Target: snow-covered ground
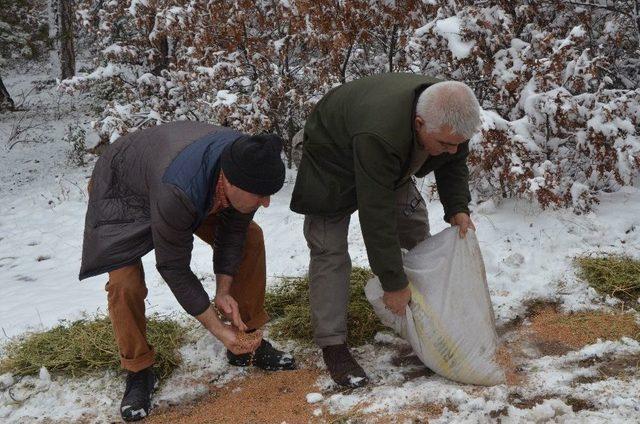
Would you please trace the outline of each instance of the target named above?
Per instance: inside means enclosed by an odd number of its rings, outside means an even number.
[[[47,329],[62,319],[72,319],[106,310],[105,275],[79,282],[77,278],[81,254],[83,225],[87,196],[85,187],[93,165],[78,168],[67,164],[62,136],[68,123],[77,122],[89,127],[88,99],[63,97],[60,101],[51,84],[40,92],[30,92],[27,106],[37,113],[41,127],[33,129],[27,136],[38,143],[17,143],[10,151],[5,143],[21,112],[0,115],[0,341],[28,331]],[[490,202],[475,206],[473,215],[486,266],[492,299],[499,326],[524,313],[526,303],[533,299],[558,300],[567,311],[601,307],[612,300],[602,299],[575,276],[572,258],[579,254],[602,251],[624,253],[640,259],[640,190],[630,188],[601,196],[601,203],[590,213],[578,216],[569,211],[543,211],[528,202],[508,200],[497,205]],[[375,383],[369,389],[326,396],[321,403],[334,412],[343,412],[366,399],[368,412],[395,411],[405,406],[433,402],[456,405],[457,411],[447,410],[436,422],[490,422],[489,412],[507,408],[502,422],[546,422],[640,422],[640,380],[611,378],[588,384],[570,384],[575,377],[592,371],[575,365],[579,360],[599,355],[640,354],[640,345],[632,339],[599,343],[560,357],[541,357],[527,364],[529,382],[518,390],[522,396],[551,396],[545,402],[526,410],[510,406],[507,397],[514,390],[505,386],[481,388],[457,384],[434,375],[406,381],[391,362],[392,345],[403,342],[393,337],[383,343],[358,348],[357,353]],[[16,382],[10,375],[0,377],[0,421],[19,422],[46,418],[67,422],[83,418],[89,421],[108,422],[117,419],[117,406],[123,389],[121,377],[113,374],[83,379],[52,377],[44,370],[39,377]],[[274,196],[270,207],[260,211],[255,218],[265,232],[269,284],[277,283],[279,276],[304,274],[309,256],[302,232],[303,217],[288,210],[295,173],[289,171],[284,189]],[[185,362],[155,398],[157,402],[178,402],[205,392],[209,381],[222,383],[245,371],[233,370],[226,365],[222,344],[195,329],[183,351]],[[149,291],[147,306],[149,312],[167,313],[188,319],[155,269],[152,252],[143,259]],[[204,279],[210,294],[214,289],[210,248],[197,239],[191,268]],[[354,264],[367,266],[366,254],[355,215],[350,228],[350,249]],[[15,98],[20,91],[28,92],[40,75],[14,73],[3,80]],[[428,202],[432,234],[446,228],[439,202]],[[570,396],[590,400],[597,408],[576,412],[556,396]],[[328,390],[328,379],[319,381],[319,390]]]

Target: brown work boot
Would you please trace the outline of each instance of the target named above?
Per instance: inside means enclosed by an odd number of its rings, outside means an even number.
[[[369,381],[367,376],[362,368],[356,361],[351,354],[346,344],[340,344],[338,345],[328,346],[322,349],[323,353],[323,359],[332,378],[336,383],[342,386],[350,388],[357,388],[365,386]]]

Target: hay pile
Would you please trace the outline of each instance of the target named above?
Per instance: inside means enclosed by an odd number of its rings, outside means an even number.
[[[579,271],[578,275],[582,278],[599,293],[616,297],[622,300],[629,307],[638,308],[640,295],[640,261],[631,258],[627,256],[615,255],[611,255],[597,256],[591,255],[576,258],[576,262],[579,267]]]
[[[0,373],[10,372],[16,375],[24,375],[37,374],[42,366],[53,372],[77,376],[108,369],[120,370],[120,363],[118,350],[113,334],[112,326],[108,317],[94,317],[71,322],[65,322],[45,332],[32,333],[9,342],[5,349],[5,355],[0,362]],[[147,335],[149,342],[156,349],[156,368],[160,378],[166,378],[180,363],[179,348],[182,344],[186,330],[176,322],[168,318],[155,315],[147,318]]]
[[[0,374],[10,372],[16,375],[36,375],[41,367],[46,367],[50,372],[78,376],[108,369],[120,370],[119,352],[113,335],[111,323],[108,317],[93,317],[71,322],[64,321],[59,325],[45,332],[27,334],[11,341],[4,347],[4,354],[0,361]],[[270,335],[279,340],[294,340],[310,345],[313,339],[312,335],[307,278],[284,277],[278,286],[266,293],[265,307],[274,320]],[[384,329],[365,297],[364,286],[373,275],[370,271],[362,268],[354,268],[351,275],[351,294],[348,309],[348,343],[352,346],[359,346],[371,341],[377,332]],[[166,378],[180,363],[179,349],[184,342],[187,329],[171,319],[155,315],[147,318],[147,338],[156,350],[156,367],[160,378]]]
[[[283,277],[276,287],[266,293],[265,308],[274,321],[271,327],[271,335],[278,340],[295,340],[304,344],[312,344],[313,338],[309,300],[308,279],[304,277]],[[376,333],[384,328],[375,314],[364,293],[364,287],[373,274],[369,270],[355,267],[352,271],[350,279],[350,301],[348,307],[348,345],[353,346],[359,346],[372,341]]]

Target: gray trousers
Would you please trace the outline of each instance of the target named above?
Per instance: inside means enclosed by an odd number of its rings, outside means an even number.
[[[345,343],[347,339],[347,307],[349,299],[349,282],[352,265],[348,250],[348,233],[350,214],[342,216],[330,217],[306,215],[304,223],[304,233],[310,252],[309,276],[311,317],[315,343],[322,348],[328,346]],[[396,193],[396,212],[399,243],[402,248],[410,249],[429,236],[429,226],[426,205],[412,180],[398,189]]]

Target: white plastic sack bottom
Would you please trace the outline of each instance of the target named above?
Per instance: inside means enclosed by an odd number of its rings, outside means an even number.
[[[365,294],[383,324],[392,328],[402,337],[409,341],[417,355],[427,367],[440,375],[462,383],[489,386],[505,382],[505,374],[495,361],[497,345],[497,335],[495,329],[495,320],[488,289],[484,265],[475,233],[470,229],[464,239],[459,237],[457,227],[451,227],[425,240],[404,255],[404,268],[410,283],[412,299],[403,317],[394,314],[385,308],[382,298],[383,292],[377,276],[370,280],[365,287]]]

